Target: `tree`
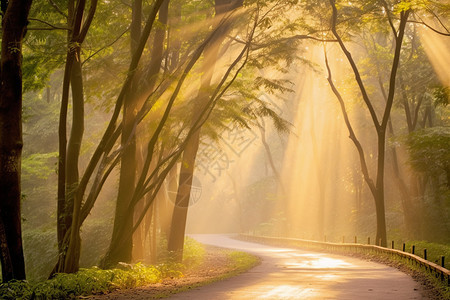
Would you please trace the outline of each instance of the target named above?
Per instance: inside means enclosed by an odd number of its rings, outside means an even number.
[[[58,216],[57,220],[58,240],[58,246],[60,254],[57,271],[62,272],[73,272],[78,270],[79,257],[80,253],[80,242],[79,232],[72,230],[71,233],[72,247],[66,247],[64,240],[69,229],[77,221],[73,216],[77,213],[78,207],[75,202],[76,192],[79,180],[79,173],[78,164],[82,139],[84,131],[84,97],[81,60],[81,46],[85,39],[94,17],[97,5],[97,1],[92,1],[87,15],[84,18],[86,1],[80,0],[75,7],[75,1],[69,1],[67,22],[70,29],[68,33],[68,47],[65,67],[64,72],[59,129],[59,150],[58,173]],[[70,86],[72,91],[73,117],[69,141],[67,143],[67,116]],[[67,257],[64,253],[68,253]]]
[[[401,59],[398,75],[398,81],[393,109],[388,124],[388,137],[392,142],[388,144],[388,148],[391,161],[392,171],[391,175],[397,185],[407,233],[412,238],[423,239],[423,192],[425,191],[423,179],[419,179],[416,172],[410,172],[404,165],[400,154],[403,150],[402,135],[409,134],[423,127],[429,127],[437,125],[435,120],[436,108],[440,100],[434,100],[434,94],[442,89],[434,71],[425,54],[422,46],[418,42],[417,24],[413,23],[406,28],[405,42],[403,48],[404,54]],[[372,87],[379,92],[383,100],[387,102],[386,81],[389,72],[383,67],[393,58],[390,52],[391,44],[384,35],[374,36],[369,32],[363,35],[369,37],[362,42],[368,55],[363,66],[363,76],[370,78]]]
[[[275,2],[255,1],[240,9],[242,3],[238,1],[216,1],[214,23],[223,22],[204,55],[204,62],[200,86],[191,110],[191,124],[203,120],[199,113],[209,102],[214,101],[215,105],[205,127],[200,128],[195,132],[193,138],[184,151],[181,163],[177,195],[172,217],[171,229],[168,244],[168,250],[174,254],[176,260],[180,261],[182,257],[186,222],[196,161],[202,135],[212,137],[212,140],[217,139],[216,129],[224,129],[230,124],[236,123],[240,126],[250,128],[250,124],[256,124],[255,119],[261,117],[270,117],[279,131],[287,131],[287,123],[272,110],[268,104],[258,98],[260,93],[265,89],[272,91],[291,91],[284,86],[291,83],[288,81],[249,75],[255,80],[246,86],[241,78],[244,73],[248,75],[260,69],[273,67],[281,62],[291,63],[293,50],[296,46],[299,39],[296,37],[290,40],[285,38],[291,28],[284,27],[283,21],[272,28],[272,17],[286,18],[285,13],[295,4],[289,1],[283,3]],[[242,45],[248,48],[249,52],[243,60],[239,79],[234,78],[229,93],[215,99],[215,92],[223,82],[216,84],[212,74],[219,72],[214,70],[219,66],[217,62],[225,52]],[[246,23],[242,23],[242,19],[247,20],[247,24],[254,23],[253,27],[247,27],[247,40],[240,40],[239,36]],[[251,9],[250,19],[238,18],[233,14],[239,14],[243,9]],[[230,35],[237,36],[230,39]],[[201,133],[207,130],[207,134]]]
[[[109,123],[88,164],[75,189],[72,191],[74,199],[72,221],[64,236],[61,249],[65,249],[60,253],[59,262],[55,270],[59,270],[65,272],[74,272],[78,270],[78,260],[80,249],[80,243],[79,234],[81,226],[91,210],[104,183],[117,163],[120,156],[120,151],[115,152],[109,156],[111,150],[120,134],[120,125],[118,128],[117,121],[125,98],[132,83],[147,40],[152,28],[162,0],[158,0],[154,4],[149,15],[135,51],[130,62],[128,73],[115,103],[114,110]],[[89,192],[85,199],[85,193],[89,187]],[[91,180],[92,176],[96,171],[96,176]],[[93,185],[87,186],[91,181]],[[62,147],[59,151],[65,151]],[[65,107],[64,102],[61,107]]]
[[[384,175],[385,164],[386,132],[394,99],[397,74],[405,29],[411,10],[410,6],[389,6],[385,1],[381,8],[374,5],[372,13],[376,15],[383,9],[386,11],[386,17],[392,31],[394,38],[394,56],[392,61],[389,82],[389,87],[386,101],[380,120],[375,108],[373,100],[370,97],[355,61],[344,42],[338,29],[338,9],[335,0],[329,1],[332,10],[331,23],[331,31],[348,61],[352,69],[363,100],[370,114],[377,136],[377,165],[375,175],[375,181],[369,173],[363,148],[360,142],[356,136],[349,119],[345,106],[344,100],[334,83],[330,67],[326,57],[326,66],[328,73],[328,81],[333,92],[340,103],[345,122],[349,132],[350,138],[357,148],[364,178],[372,194],[375,204],[377,220],[376,241],[382,246],[387,246],[387,241],[385,211]],[[398,28],[395,27],[393,19],[393,12],[399,11],[399,21]],[[355,7],[346,7],[350,12],[353,8],[357,12],[365,7],[361,4],[356,4]]]
[[[4,282],[14,279],[23,280],[26,276],[22,245],[21,224],[21,187],[20,182],[22,142],[22,42],[27,30],[28,16],[32,0],[21,1],[13,0],[7,2],[2,0],[2,41],[0,71],[0,191],[0,260],[2,267],[2,278]]]
[[[448,242],[448,238],[450,231],[450,224],[447,217],[450,210],[450,135],[449,128],[444,126],[438,126],[419,130],[407,135],[406,144],[409,155],[409,162],[413,169],[417,172],[416,176],[422,179],[425,184],[424,191],[420,198],[422,211],[420,216],[423,220],[423,226],[422,230],[428,239],[443,242]]]
[[[177,195],[173,212],[170,234],[168,240],[168,250],[175,253],[178,261],[181,261],[184,242],[185,229],[191,191],[195,162],[200,140],[200,128],[198,128],[184,150],[181,163]],[[231,20],[222,23],[220,28],[216,31],[214,37],[212,38],[204,55],[203,69],[200,89],[196,99],[192,108],[192,113],[191,126],[194,127],[194,125],[200,118],[205,106],[209,101],[209,96],[208,91],[211,87],[212,75],[213,75],[216,62],[218,60],[219,50],[229,30]],[[242,5],[242,1],[215,1],[215,26],[225,19],[228,13]]]
[[[124,149],[121,158],[120,178],[116,206],[112,239],[113,241],[118,230],[127,230],[131,232],[133,225],[132,218],[126,218],[125,214],[135,185],[136,169],[136,138],[133,132],[135,126],[137,106],[136,91],[138,87],[139,76],[135,76],[130,88],[125,98],[122,111],[123,115],[123,124],[121,136],[121,145]],[[132,19],[130,29],[131,44],[130,51],[132,55],[135,51],[141,34],[142,0],[134,0],[132,6]],[[131,262],[132,246],[131,239],[128,243],[122,244],[122,247],[116,249],[117,257],[118,261]],[[127,219],[127,223],[123,223],[123,219]],[[126,227],[127,229],[121,228]]]
[[[152,48],[152,54],[146,70],[140,70],[139,74],[135,78],[131,88],[124,103],[123,116],[123,127],[121,137],[121,144],[124,150],[121,159],[120,178],[113,232],[111,241],[116,240],[121,231],[127,231],[129,235],[133,233],[133,218],[127,216],[128,210],[135,185],[135,181],[137,172],[137,149],[143,149],[142,145],[137,145],[136,136],[137,111],[143,106],[142,99],[147,98],[149,94],[153,93],[157,81],[156,78],[160,71],[163,54],[166,31],[164,24],[167,24],[169,1],[165,0],[162,4],[160,8],[158,17],[161,27],[156,28]],[[140,36],[141,27],[142,2],[139,0],[133,1],[133,14],[131,30],[131,52],[134,52]],[[133,241],[129,238],[121,247],[116,249],[110,248],[110,253],[109,260],[120,262],[118,261],[130,262],[132,258]],[[144,84],[139,84],[139,82],[144,82]]]

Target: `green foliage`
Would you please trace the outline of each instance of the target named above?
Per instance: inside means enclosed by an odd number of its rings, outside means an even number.
[[[448,174],[450,171],[450,127],[434,127],[425,129],[412,133],[407,140],[407,144],[410,155],[410,163],[417,171],[425,173],[435,177],[444,174]]]
[[[27,156],[22,159],[22,176],[28,177],[26,176],[35,177],[41,179],[46,179],[52,174],[54,174],[54,169],[53,164],[56,160],[58,156],[58,152],[51,152],[49,153],[37,153]],[[53,162],[49,164],[49,161],[53,161]],[[25,177],[24,180],[28,180]]]
[[[450,89],[449,87],[441,86],[437,86],[433,91],[434,105],[437,106],[441,106],[445,107],[449,104],[450,96]]]
[[[98,213],[98,211],[94,212],[91,218],[84,223],[82,233],[81,231],[82,248],[81,246],[80,265],[82,267],[90,267],[95,265],[99,262],[99,257],[102,257],[107,250],[110,243],[112,228],[112,223],[111,216],[113,212],[112,204],[106,201],[99,203],[102,214]]]
[[[124,270],[122,269],[102,270],[96,267],[81,270],[74,274],[58,274],[52,279],[34,284],[24,281],[16,281],[0,285],[0,291],[1,299],[63,299],[74,298],[81,295],[100,294],[110,292],[117,289],[132,288],[144,285],[158,282],[167,276],[182,275],[175,269],[171,269],[168,273],[168,267],[164,265],[156,266],[148,266],[138,263]]]
[[[424,256],[424,249],[427,249],[427,260],[435,263],[441,266],[441,256],[444,256],[446,259],[445,264],[445,268],[450,270],[450,244],[445,244],[435,243],[424,241],[409,241],[405,243],[405,251],[410,252],[413,244],[415,247],[415,255],[419,256],[423,258]],[[399,244],[395,248],[401,249],[403,245]]]
[[[441,265],[441,256],[445,256],[445,268],[450,270],[450,244],[445,244],[433,243],[425,241],[406,241],[405,244],[405,251],[410,253],[413,245],[415,246],[415,255],[424,258],[424,249],[427,249],[427,259],[428,261],[436,263],[437,265]],[[450,299],[450,288],[446,281],[441,281],[440,277],[435,277],[437,275],[424,272],[423,268],[414,264],[406,264],[404,260],[397,260],[401,263],[412,269],[417,271],[421,273],[425,276],[429,278],[430,282],[437,290],[441,294],[439,298],[436,295],[436,299]],[[400,243],[396,245],[396,249],[402,250],[402,244]]]
[[[147,284],[157,283],[164,278],[183,276],[182,272],[188,268],[192,268],[202,262],[205,251],[202,245],[191,238],[187,238],[185,246],[184,264],[177,264],[168,262],[154,266],[146,266],[140,263],[133,265],[123,264],[122,268],[118,268],[109,270],[103,270],[96,267],[83,269],[74,274],[57,274],[54,278],[34,284],[24,281],[13,281],[0,285],[0,299],[71,299],[81,296],[85,296],[93,294],[102,294],[110,292],[117,289],[133,288]],[[230,272],[225,275],[227,277],[244,271],[255,265],[259,262],[258,258],[250,254],[237,251],[232,251],[228,253],[230,261]]]
[[[52,228],[46,230],[42,228],[28,228],[24,230],[23,235],[24,250],[26,271],[28,280],[33,283],[46,279],[50,273],[57,259],[56,232],[55,228],[52,225]],[[28,222],[26,222],[27,226]]]
[[[184,245],[183,256],[183,263],[187,268],[191,268],[197,266],[202,263],[204,258],[205,252],[203,245],[198,242],[190,237],[186,237]]]
[[[233,268],[235,273],[239,273],[249,269],[259,263],[259,259],[255,256],[245,252],[237,251],[233,251],[228,254],[228,256],[231,261],[232,268]]]

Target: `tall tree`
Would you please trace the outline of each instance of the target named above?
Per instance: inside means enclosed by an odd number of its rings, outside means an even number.
[[[116,151],[110,155],[111,150],[120,135],[121,127],[116,124],[125,99],[134,77],[145,46],[153,25],[162,0],[157,0],[154,4],[144,27],[137,47],[132,57],[129,67],[127,75],[116,101],[113,113],[107,127],[90,160],[76,188],[73,192],[73,213],[71,226],[67,229],[63,239],[63,244],[61,248],[67,250],[60,253],[59,262],[54,271],[67,272],[74,272],[78,270],[78,260],[80,249],[80,237],[79,239],[81,225],[89,214],[106,180],[111,173],[114,167],[118,162],[120,151]],[[87,195],[85,194],[89,187],[89,191]],[[64,151],[64,147],[59,149]]]
[[[375,129],[377,134],[377,164],[375,176],[375,181],[371,178],[367,165],[364,150],[353,129],[348,116],[343,97],[337,89],[333,80],[330,67],[326,57],[326,65],[328,73],[328,81],[333,92],[336,96],[341,106],[344,117],[345,123],[349,131],[349,136],[356,147],[359,155],[362,171],[366,182],[372,194],[375,204],[377,221],[376,232],[376,242],[383,246],[387,246],[387,242],[385,210],[385,193],[384,188],[386,137],[386,132],[394,99],[397,74],[405,29],[411,11],[410,7],[399,7],[399,21],[398,28],[394,27],[393,16],[394,7],[390,6],[384,1],[384,8],[386,11],[387,19],[394,37],[394,55],[391,66],[388,94],[382,115],[380,121],[375,108],[373,100],[370,97],[359,70],[338,29],[338,9],[335,0],[329,1],[332,10],[331,23],[331,31],[337,40],[340,47],[351,67],[364,102],[370,114]]]
[[[126,231],[128,235],[133,233],[133,220],[127,215],[134,189],[137,171],[136,152],[144,147],[136,147],[136,135],[137,111],[142,107],[144,100],[154,91],[154,87],[156,83],[156,78],[161,68],[162,55],[163,51],[166,32],[166,28],[158,26],[155,31],[155,35],[153,41],[152,53],[148,69],[144,71],[140,71],[138,76],[136,76],[124,102],[121,142],[123,150],[121,162],[119,188],[115,213],[113,234],[111,241],[116,240],[121,231]],[[131,53],[134,53],[140,37],[141,29],[142,0],[135,0],[133,3],[133,13],[131,29]],[[133,245],[132,240],[127,240],[120,248],[114,249],[110,248],[110,260],[117,261],[130,262],[132,258],[132,251]],[[158,20],[162,25],[167,24],[169,0],[164,0],[160,8]],[[139,82],[144,82],[144,84],[139,84]]]
[[[130,199],[135,185],[136,169],[136,138],[134,133],[134,129],[136,120],[137,105],[136,100],[136,90],[138,87],[139,76],[135,76],[130,88],[125,97],[123,108],[121,143],[123,150],[121,161],[120,175],[118,193],[114,220],[113,235],[113,240],[118,230],[126,230],[131,232],[133,227],[132,218],[126,218],[125,214],[129,205]],[[132,6],[132,18],[130,31],[131,43],[130,51],[132,55],[136,50],[140,38],[141,32],[142,0],[134,0]],[[127,262],[131,262],[132,248],[132,241],[122,244],[122,247],[116,249],[117,256],[118,261]],[[128,220],[124,224],[124,219]]]
[[[184,150],[181,163],[177,195],[173,212],[170,233],[168,241],[168,250],[176,254],[176,259],[181,261],[184,242],[185,230],[188,210],[193,178],[195,162],[200,141],[200,134],[201,128],[198,128]],[[200,119],[201,113],[208,102],[210,96],[208,92],[211,88],[212,78],[216,61],[218,60],[219,50],[229,30],[230,24],[226,21],[216,32],[205,52],[204,57],[201,85],[196,99],[194,103],[192,114],[192,126]],[[215,0],[215,26],[231,11],[242,5],[242,1],[223,1]]]
[[[78,186],[79,178],[78,162],[84,129],[84,97],[81,60],[81,46],[85,39],[94,17],[97,6],[97,0],[91,2],[87,15],[85,17],[85,10],[86,2],[82,0],[77,1],[69,1],[67,22],[70,29],[68,33],[68,47],[63,82],[59,129],[59,151],[58,174],[58,210],[57,223],[58,249],[60,253],[57,271],[62,272],[73,272],[78,270],[78,266],[80,253],[80,239],[79,232],[72,230],[70,233],[72,237],[72,245],[64,244],[64,239],[68,231],[77,220],[72,217],[79,211],[79,205],[77,205],[76,192]],[[70,87],[72,92],[73,114],[71,130],[69,141],[67,143],[67,118],[69,95]]]
[[[2,40],[0,70],[0,244],[0,260],[2,267],[2,278],[4,282],[14,279],[22,280],[26,278],[22,244],[21,219],[21,186],[20,182],[22,143],[22,42],[27,30],[28,16],[32,0],[13,0],[9,1],[1,1],[2,19]]]

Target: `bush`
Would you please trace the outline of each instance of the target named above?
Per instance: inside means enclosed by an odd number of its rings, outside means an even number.
[[[80,295],[100,294],[110,292],[116,289],[127,288],[132,288],[146,284],[159,282],[163,278],[163,274],[158,267],[150,266],[145,266],[139,263],[133,266],[128,270],[115,269],[109,270],[103,270],[96,267],[87,269],[82,269],[78,272],[74,274],[57,274],[53,279],[40,282],[33,285],[26,281],[14,281],[0,285],[0,294],[1,299],[31,299],[35,297],[38,299],[62,299],[73,298]]]
[[[167,277],[181,277],[185,269],[200,264],[203,260],[205,250],[201,244],[192,239],[187,238],[185,244],[184,259],[183,264],[171,262],[170,261],[154,266],[146,266],[140,263],[133,265],[126,265],[130,268],[103,270],[96,267],[82,269],[78,272],[73,274],[58,274],[52,279],[39,282],[34,284],[27,281],[13,281],[6,283],[0,285],[0,299],[70,299],[79,296],[84,296],[92,294],[101,294],[110,292],[117,289],[133,288],[147,284],[156,283]]]

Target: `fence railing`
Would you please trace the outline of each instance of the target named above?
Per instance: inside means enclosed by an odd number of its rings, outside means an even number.
[[[439,265],[411,253],[395,249],[391,249],[379,246],[353,243],[340,243],[324,242],[291,238],[270,237],[264,236],[248,235],[242,234],[241,237],[248,241],[261,242],[279,246],[290,246],[323,250],[328,250],[334,252],[348,252],[353,253],[386,255],[394,258],[398,258],[408,263],[408,264],[417,266],[443,282],[450,286],[450,271],[442,266]]]

